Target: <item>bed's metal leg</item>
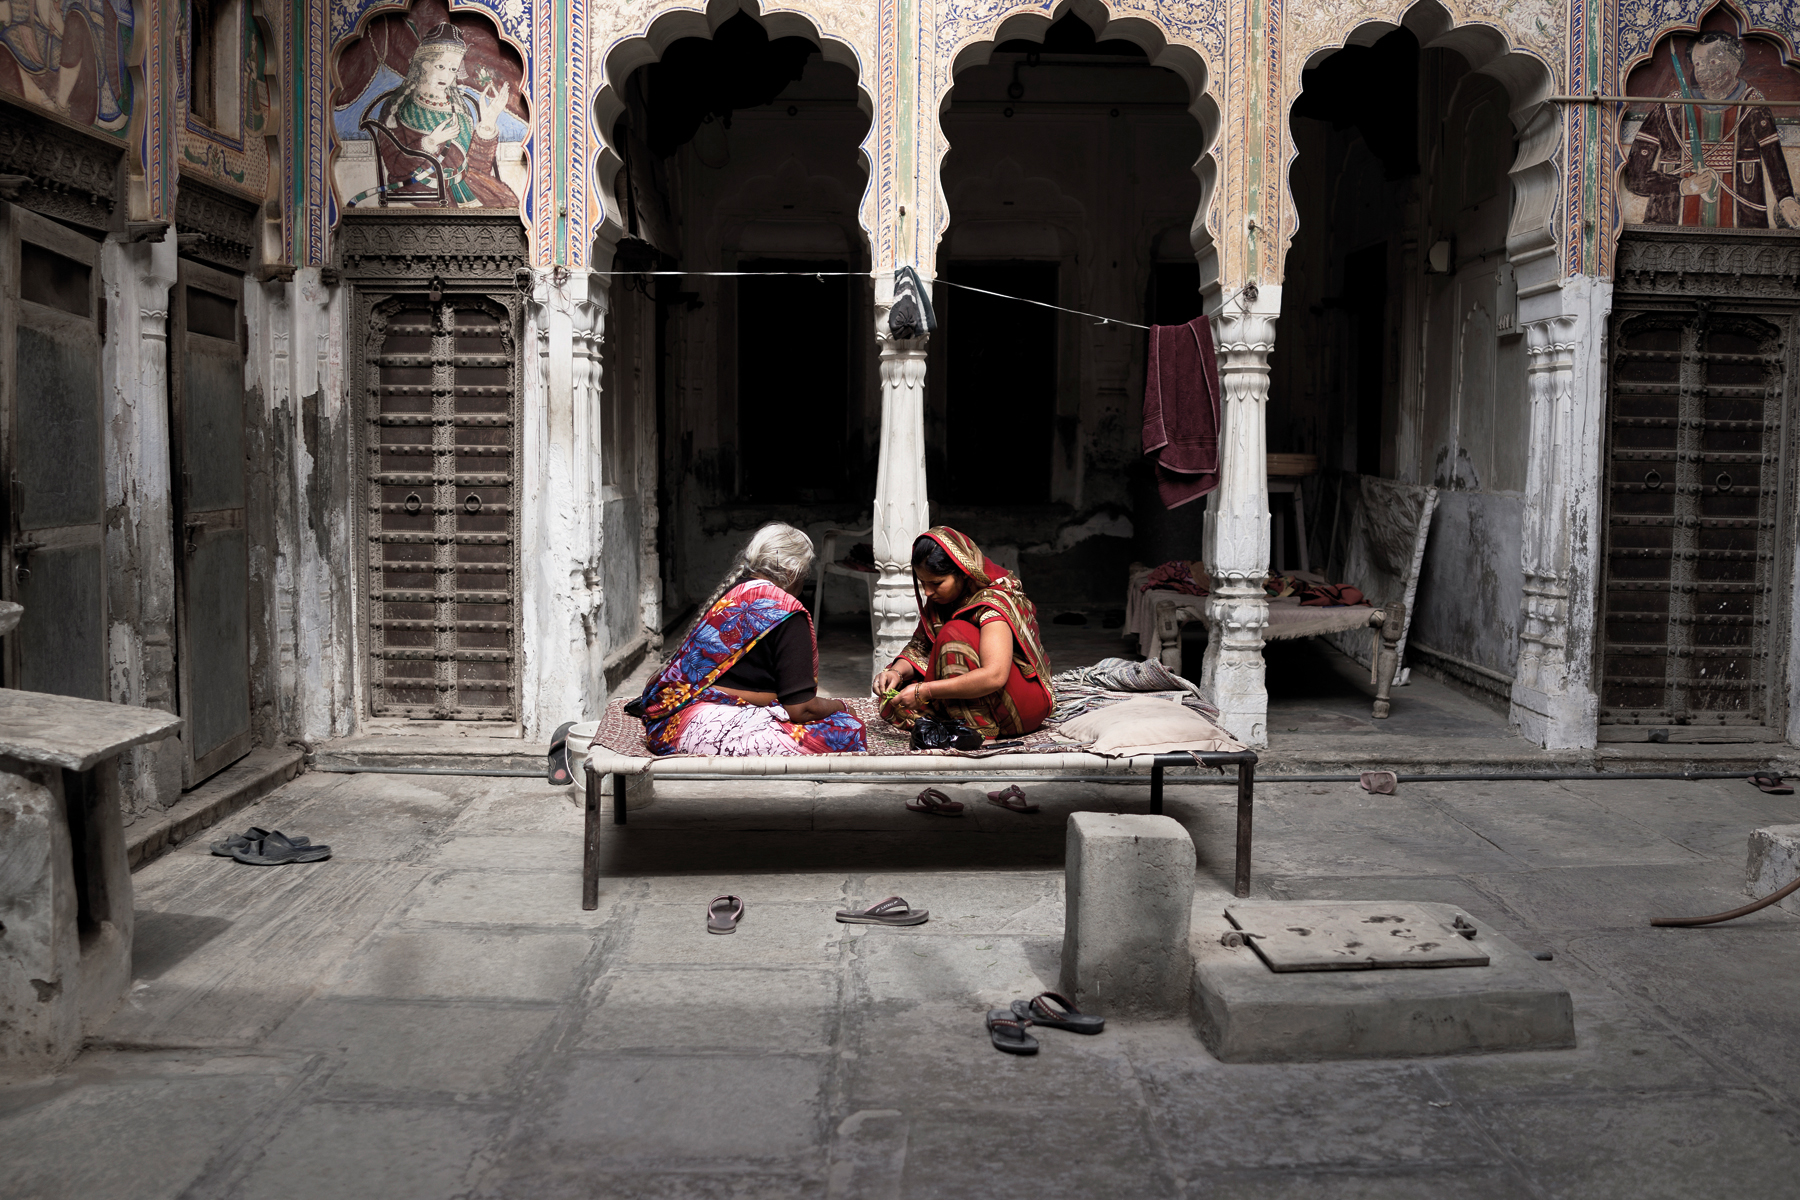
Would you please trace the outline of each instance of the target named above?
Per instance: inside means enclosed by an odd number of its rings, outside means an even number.
[[[613,774],[614,825],[627,825],[627,806],[626,802],[627,784],[629,776],[623,773]]]
[[[1159,759],[1153,762],[1150,789],[1150,812],[1154,815],[1162,815],[1163,809],[1164,765]]]
[[[1245,762],[1238,765],[1238,795],[1235,888],[1236,896],[1242,898],[1251,895],[1251,864],[1255,763]]]
[[[600,783],[598,772],[584,768],[586,777],[582,902],[583,910],[591,911],[597,908],[600,865],[599,831]]]

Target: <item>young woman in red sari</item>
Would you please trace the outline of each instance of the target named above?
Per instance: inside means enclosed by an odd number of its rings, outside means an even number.
[[[1052,712],[1051,669],[1038,629],[1035,609],[1013,576],[984,556],[972,540],[951,528],[935,527],[914,541],[912,559],[920,616],[919,628],[899,658],[875,677],[873,688],[878,697],[899,689],[882,704],[882,716],[898,728],[910,729],[918,715],[927,712],[960,720],[989,739],[1015,737],[1036,731]]]

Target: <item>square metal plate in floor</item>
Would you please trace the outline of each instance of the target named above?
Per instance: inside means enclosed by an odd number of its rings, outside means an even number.
[[[1283,972],[1488,966],[1490,957],[1469,937],[1477,932],[1465,914],[1454,917],[1465,929],[1413,903],[1334,902],[1231,905],[1224,913],[1273,972]]]

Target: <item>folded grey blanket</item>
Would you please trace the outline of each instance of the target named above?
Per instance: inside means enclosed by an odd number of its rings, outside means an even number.
[[[1210,720],[1218,716],[1218,710],[1203,699],[1197,686],[1170,671],[1156,658],[1137,661],[1121,658],[1105,658],[1091,666],[1062,672],[1052,678],[1056,703],[1051,720],[1062,723],[1093,709],[1145,695],[1155,695],[1192,708]]]

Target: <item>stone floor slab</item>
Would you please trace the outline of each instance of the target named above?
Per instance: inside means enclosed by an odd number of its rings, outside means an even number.
[[[629,1052],[635,1050],[750,1052],[816,1051],[831,1044],[839,1001],[839,976],[834,972],[759,967],[628,968],[609,973],[598,984],[599,1003],[588,1013],[576,1044],[580,1049]]]
[[[583,934],[523,933],[507,930],[425,928],[383,932],[344,966],[337,979],[326,987],[325,995],[393,999],[418,999],[566,1001],[577,991],[580,971],[594,941]]]
[[[478,870],[437,871],[417,887],[400,913],[405,920],[421,923],[509,926],[595,926],[605,918],[617,893],[609,888],[602,896],[602,907],[589,912],[581,908],[581,872]]]
[[[836,923],[831,910],[815,905],[749,903],[735,933],[727,935],[708,934],[704,902],[698,905],[644,904],[635,906],[629,938],[619,960],[635,964],[827,965],[836,962],[839,942],[848,936],[849,927]]]
[[[307,1106],[281,1127],[233,1190],[243,1200],[366,1200],[440,1200],[466,1191],[488,1149],[505,1130],[503,1115],[454,1107],[359,1102],[355,1103],[319,1103]]]
[[[287,1050],[316,1052],[329,1056],[335,1063],[320,1091],[327,1098],[354,1099],[420,1097],[476,1099],[512,1092],[535,1059],[529,1054],[557,1016],[554,1007],[463,1003],[439,1004],[316,999],[302,1006],[274,1032],[266,1044]]]

